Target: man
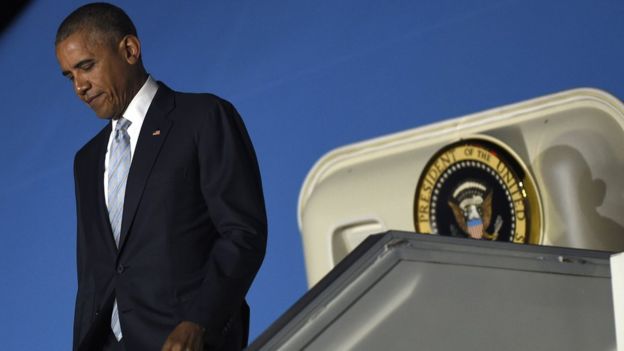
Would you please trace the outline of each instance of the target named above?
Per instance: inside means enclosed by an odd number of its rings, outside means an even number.
[[[78,282],[74,327],[74,350],[241,350],[247,343],[249,311],[244,297],[263,259],[266,242],[266,217],[256,156],[242,121],[232,105],[214,95],[178,93],[151,78],[144,69],[141,58],[141,45],[132,22],[122,10],[110,4],[96,3],[78,8],[62,22],[56,36],[56,55],[64,76],[70,79],[76,94],[101,118],[109,120],[108,124],[76,154],[74,165],[77,211],[77,260]]]

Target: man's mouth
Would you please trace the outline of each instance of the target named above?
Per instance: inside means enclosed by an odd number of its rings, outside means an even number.
[[[86,101],[88,105],[93,106],[93,103],[103,94],[99,93],[101,94],[97,94],[87,99]]]

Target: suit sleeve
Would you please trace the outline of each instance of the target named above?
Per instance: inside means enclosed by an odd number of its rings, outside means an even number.
[[[206,337],[209,341],[217,339],[225,332],[228,322],[240,309],[246,294],[264,258],[267,236],[267,223],[259,170],[254,150],[242,120],[233,106],[224,100],[217,100],[215,106],[204,121],[197,138],[197,151],[199,162],[201,189],[212,221],[219,234],[210,253],[206,276],[194,305],[199,308],[188,311],[185,319],[199,323],[206,328]]]

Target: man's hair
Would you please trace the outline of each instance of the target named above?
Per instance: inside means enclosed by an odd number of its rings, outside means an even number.
[[[91,3],[80,7],[67,16],[60,25],[57,31],[55,42],[55,46],[68,37],[78,31],[85,30],[90,33],[94,33],[101,34],[105,40],[109,40],[112,43],[116,43],[122,38],[127,35],[132,35],[137,36],[137,32],[135,27],[128,15],[120,8],[111,4],[105,3]]]

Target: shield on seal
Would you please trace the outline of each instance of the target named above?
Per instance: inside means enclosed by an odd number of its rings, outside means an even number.
[[[467,225],[468,233],[470,237],[475,239],[479,239],[483,236],[483,232],[484,228],[483,223],[481,219],[475,219],[471,220],[468,220]]]

